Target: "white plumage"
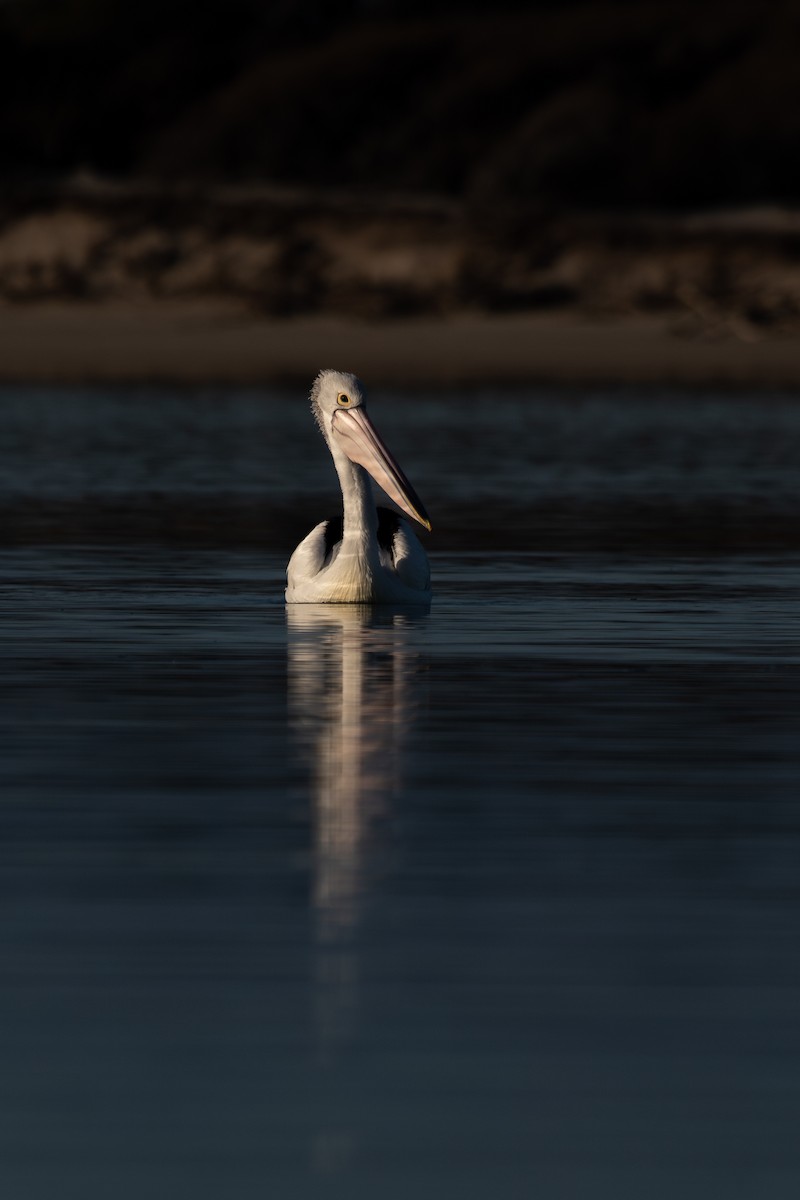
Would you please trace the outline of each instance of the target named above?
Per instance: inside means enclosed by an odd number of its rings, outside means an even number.
[[[342,490],[343,518],[318,524],[298,546],[288,563],[286,601],[294,603],[345,603],[426,604],[431,598],[429,566],[425,552],[406,520],[393,510],[375,507],[369,475],[411,517],[430,530],[430,522],[413,488],[377,433],[367,415],[363,387],[351,373],[324,370],[315,379],[311,393],[312,410],[333,457]]]

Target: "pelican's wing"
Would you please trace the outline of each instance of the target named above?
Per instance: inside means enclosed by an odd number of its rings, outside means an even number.
[[[400,581],[415,590],[426,591],[430,589],[430,569],[426,553],[408,522],[396,512],[380,506],[378,510],[379,521],[378,538],[381,552],[388,560],[386,564],[394,569]]]
[[[324,521],[317,525],[299,544],[292,555],[287,568],[287,582],[289,591],[296,589],[304,583],[315,578],[331,558],[334,549],[342,537],[340,521]]]

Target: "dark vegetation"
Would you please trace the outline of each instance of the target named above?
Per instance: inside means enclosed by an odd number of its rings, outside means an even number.
[[[445,193],[479,207],[505,205],[676,209],[800,200],[800,72],[797,68],[800,21],[799,5],[685,0],[568,0],[497,5],[389,0],[210,0],[7,0],[0,8],[0,162],[6,179],[64,175],[87,169],[104,176],[236,182],[271,181],[319,187]]]
[[[228,296],[275,315],[319,310],[375,316],[476,307],[496,310],[573,307],[598,313],[669,312],[701,328],[757,338],[766,327],[793,331],[800,322],[800,224],[791,209],[800,203],[800,5],[686,0],[558,0],[494,5],[436,0],[86,0],[5,0],[0,6],[0,298],[7,300]]]

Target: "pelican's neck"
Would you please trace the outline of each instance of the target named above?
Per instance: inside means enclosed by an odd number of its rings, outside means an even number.
[[[374,503],[370,478],[365,469],[354,463],[337,447],[331,446],[331,452],[340,482],[343,499],[343,537],[348,538],[360,538],[366,541],[375,537],[377,533],[377,511]]]

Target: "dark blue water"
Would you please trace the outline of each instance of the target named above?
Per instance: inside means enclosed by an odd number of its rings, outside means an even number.
[[[800,1183],[800,501],[797,490],[800,407],[791,397],[520,393],[375,397],[371,412],[431,512],[435,599],[429,613],[283,605],[283,565],[301,533],[336,507],[335,481],[302,397],[294,394],[22,391],[0,394],[0,587],[3,688],[0,692],[0,1183],[8,1197],[397,1197],[796,1197]]]

